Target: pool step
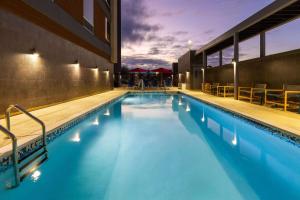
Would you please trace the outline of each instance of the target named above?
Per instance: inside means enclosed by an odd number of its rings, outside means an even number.
[[[25,178],[31,173],[40,165],[45,161],[48,159],[47,153],[47,149],[44,147],[42,147],[36,150],[31,154],[19,161],[19,165],[20,181],[21,181]]]

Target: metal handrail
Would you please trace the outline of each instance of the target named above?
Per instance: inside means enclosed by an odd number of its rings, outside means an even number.
[[[44,122],[39,119],[27,111],[22,107],[21,106],[16,104],[17,105],[10,105],[6,111],[5,118],[6,116],[6,122],[7,128],[10,132],[11,128],[10,119],[10,114],[12,109],[15,109],[19,111],[28,116],[36,122],[40,124],[42,128],[42,137],[43,145],[45,148],[47,144],[46,135],[46,128]]]
[[[2,132],[12,140],[12,157],[13,165],[15,176],[15,183],[17,187],[20,183],[19,171],[18,166],[18,160],[17,143],[17,137],[12,133],[8,130],[2,126],[0,124],[0,132]]]

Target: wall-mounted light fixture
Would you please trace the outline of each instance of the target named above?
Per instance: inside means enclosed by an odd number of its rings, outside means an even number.
[[[105,73],[109,73],[109,69],[107,68],[102,71]]]
[[[33,48],[30,50],[30,54],[33,60],[37,60],[38,56],[39,58],[39,53],[37,52],[35,48]]]
[[[235,65],[236,65],[236,63],[235,59],[232,59],[232,64]]]
[[[35,48],[32,48],[30,52],[34,57],[38,57],[39,55]]]
[[[80,65],[79,60],[75,60],[73,63],[74,67],[78,67],[79,69]]]
[[[94,66],[92,67],[88,67],[93,70],[98,70],[98,66]]]

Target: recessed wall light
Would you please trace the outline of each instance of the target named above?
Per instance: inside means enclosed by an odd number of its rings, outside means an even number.
[[[37,52],[35,48],[34,48],[30,50],[32,51],[31,52],[32,56],[36,58],[39,57],[39,53]]]

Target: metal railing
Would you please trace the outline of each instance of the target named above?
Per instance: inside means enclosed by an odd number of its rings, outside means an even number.
[[[46,128],[44,122],[37,118],[27,111],[22,107],[19,105],[10,105],[6,111],[5,118],[6,116],[6,122],[7,128],[10,132],[11,128],[11,124],[10,122],[11,110],[14,109],[15,109],[26,115],[32,119],[36,122],[40,124],[42,128],[42,139],[43,145],[45,148],[47,144],[46,135]]]
[[[18,160],[17,143],[17,139],[15,135],[8,130],[2,126],[0,124],[0,132],[4,133],[4,134],[12,140],[12,160],[13,168],[15,176],[15,186],[18,186],[20,183],[20,179],[18,165]]]

